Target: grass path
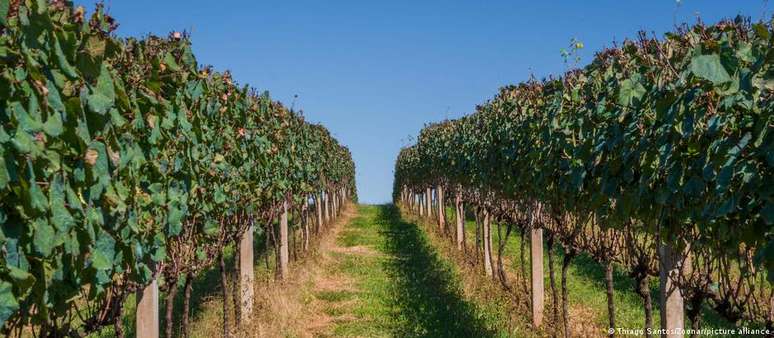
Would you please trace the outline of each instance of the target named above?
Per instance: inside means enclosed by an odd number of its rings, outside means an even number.
[[[458,273],[453,266],[439,256],[418,226],[402,221],[395,206],[359,206],[359,214],[339,231],[334,245],[326,249],[332,259],[324,261],[324,269],[332,275],[339,274],[341,282],[314,283],[313,308],[321,308],[330,319],[325,325],[315,328],[314,336],[385,337],[483,337],[500,335],[494,325],[502,325],[501,320],[490,316],[477,305],[465,299]]]
[[[511,290],[503,290],[498,282],[486,277],[473,259],[475,225],[469,219],[466,225],[468,254],[458,251],[450,241],[437,233],[432,222],[407,214],[402,217],[397,207],[390,205],[356,205],[348,204],[337,221],[320,236],[309,252],[301,254],[291,265],[291,274],[285,283],[274,279],[274,258],[256,255],[256,299],[254,319],[242,326],[236,336],[243,337],[532,337],[551,335],[550,310],[551,302],[546,270],[546,305],[547,327],[536,330],[529,325],[528,292],[522,288],[519,263],[520,242],[518,233],[512,234],[505,247],[505,264]],[[606,304],[601,267],[589,258],[582,255],[573,262],[568,273],[572,336],[598,336],[606,327]],[[192,337],[217,337],[222,333],[222,308],[217,269],[212,269],[198,277],[195,283],[192,312]],[[632,291],[630,280],[616,270],[616,307],[619,327],[638,328],[643,320],[639,298]],[[133,336],[133,300],[124,320],[129,336]],[[704,318],[706,327],[729,326],[710,314]],[[111,337],[111,327],[92,337]],[[493,240],[496,246],[498,233],[493,225]],[[658,309],[653,315],[658,328]],[[561,252],[557,252],[557,261],[561,262]]]

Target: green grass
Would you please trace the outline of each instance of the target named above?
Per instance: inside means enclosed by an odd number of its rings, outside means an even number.
[[[372,250],[372,254],[340,254],[339,270],[356,280],[356,302],[349,311],[356,319],[338,322],[333,331],[334,336],[401,337],[485,337],[505,335],[497,331],[504,324],[497,315],[483,311],[481,307],[463,297],[459,276],[453,265],[439,256],[434,248],[430,245],[426,236],[417,226],[403,221],[394,205],[378,206],[359,206],[359,216],[348,225],[339,237],[339,244],[343,246],[364,246]]]
[[[352,298],[355,295],[351,292],[347,291],[336,290],[331,291],[321,291],[316,293],[315,297],[319,299],[323,300],[327,302],[340,302],[345,301]]]

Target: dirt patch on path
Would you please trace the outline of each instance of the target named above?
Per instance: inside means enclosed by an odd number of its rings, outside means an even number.
[[[343,247],[341,246],[335,246],[330,249],[331,252],[346,254],[354,254],[372,257],[373,256],[382,256],[384,255],[367,246],[356,245],[358,246]]]

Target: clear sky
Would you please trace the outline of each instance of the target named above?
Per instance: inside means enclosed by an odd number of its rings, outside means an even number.
[[[200,63],[213,65],[218,70],[230,69],[236,80],[261,90],[269,90],[274,98],[303,111],[310,121],[321,122],[352,151],[357,168],[358,191],[361,202],[372,203],[388,202],[391,198],[394,160],[398,152],[428,122],[465,115],[494,95],[501,86],[525,81],[532,74],[539,78],[564,72],[565,65],[560,53],[575,37],[584,43],[581,65],[587,63],[596,51],[636,35],[639,30],[661,34],[672,29],[676,23],[694,23],[698,14],[707,23],[742,14],[757,20],[770,16],[772,6],[761,0],[684,0],[679,4],[674,0],[481,1],[365,0],[354,1],[156,0],[104,0],[110,12],[120,23],[118,34],[122,36],[165,35],[172,31],[192,30],[193,49]],[[76,4],[92,9],[95,0],[76,0]]]

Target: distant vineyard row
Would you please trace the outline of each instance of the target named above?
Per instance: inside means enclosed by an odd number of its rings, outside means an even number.
[[[476,112],[459,119],[430,124],[421,131],[416,144],[401,150],[395,166],[394,200],[426,214],[431,211],[433,190],[440,204],[456,203],[458,219],[466,203],[480,216],[486,260],[491,260],[490,221],[533,232],[533,240],[541,241],[532,253],[542,257],[542,232],[548,236],[549,251],[554,242],[564,247],[563,277],[573,257],[585,252],[610,270],[613,263],[622,267],[636,280],[637,293],[643,298],[647,327],[652,327],[652,302],[648,286],[650,277],[662,278],[662,327],[670,328],[683,325],[683,305],[695,328],[701,324],[701,307],[707,304],[731,322],[774,328],[774,294],[771,285],[774,275],[774,92],[774,35],[771,23],[755,23],[739,18],[708,26],[683,27],[659,40],[640,34],[639,39],[597,53],[590,64],[556,78],[504,87],[493,99],[477,107]],[[567,298],[563,297],[563,318],[552,318],[568,327]],[[610,301],[610,327],[616,328],[614,303]],[[491,261],[485,261],[487,273],[497,276]],[[542,297],[533,305],[533,311],[542,311]],[[542,292],[542,278],[532,286]],[[555,290],[552,267],[550,289]],[[611,286],[613,275],[608,272],[607,283]],[[464,236],[458,227],[456,238]]]
[[[324,127],[306,122],[303,117],[245,86],[236,85],[228,72],[216,72],[197,63],[186,34],[174,33],[167,38],[119,39],[112,34],[117,24],[99,7],[90,17],[67,1],[0,0],[0,248],[0,322],[3,334],[18,334],[30,326],[37,336],[81,336],[120,321],[125,297],[159,278],[172,287],[183,276],[189,280],[218,260],[223,261],[223,248],[237,242],[252,225],[274,234],[274,220],[290,208],[300,210],[308,221],[311,205],[319,212],[340,206],[342,198],[354,198],[354,165],[349,150],[337,142]],[[287,227],[283,244],[287,251]]]

